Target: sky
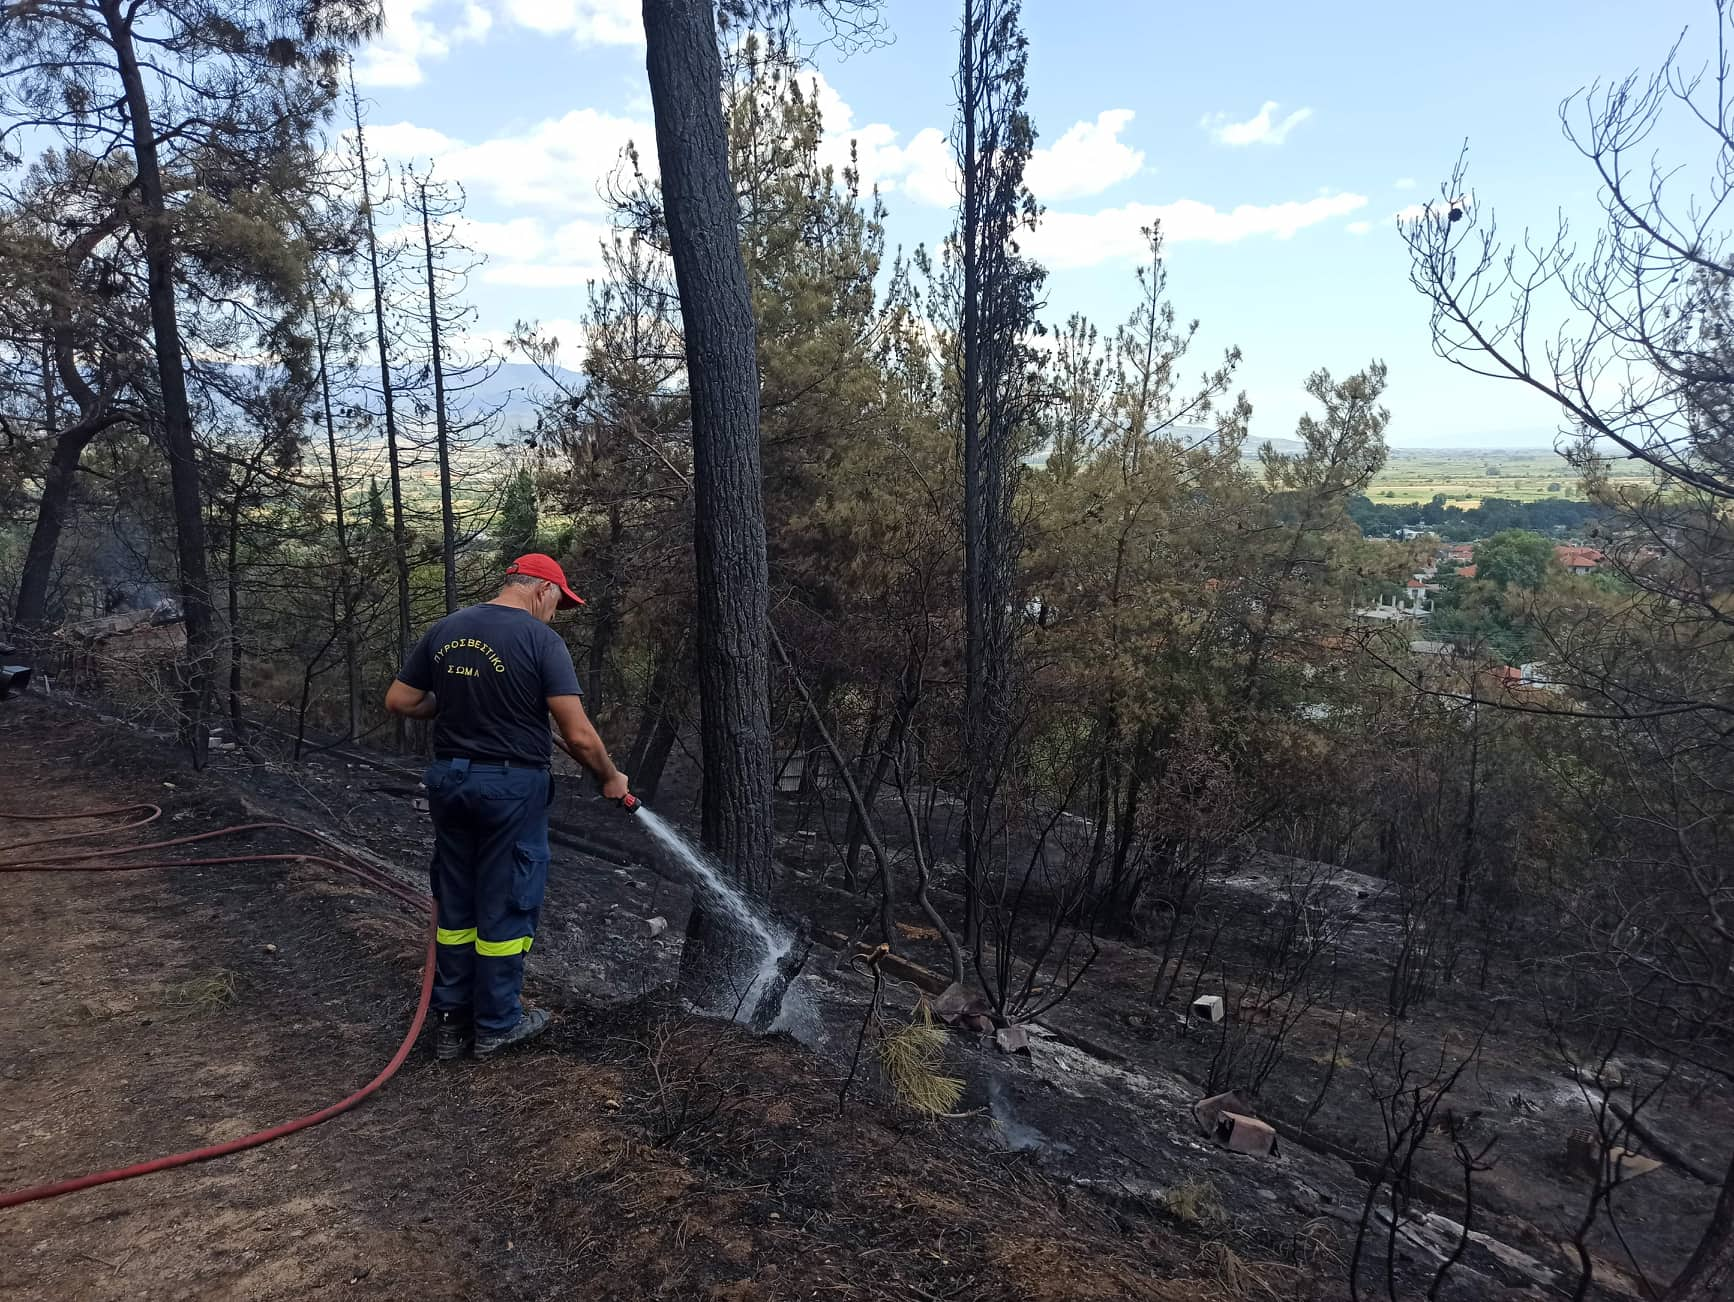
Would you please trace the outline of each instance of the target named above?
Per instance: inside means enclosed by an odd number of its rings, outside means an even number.
[[[1716,24],[1710,0],[1459,0],[1451,5],[1253,0],[1215,7],[1149,0],[1024,0],[1030,109],[1039,137],[1027,179],[1047,214],[1026,247],[1049,267],[1044,318],[1057,324],[1076,311],[1109,329],[1133,309],[1141,227],[1159,217],[1167,236],[1170,297],[1183,320],[1198,317],[1197,371],[1237,345],[1256,436],[1287,437],[1309,405],[1303,382],[1319,367],[1344,377],[1378,357],[1388,364],[1389,443],[1396,448],[1547,446],[1560,424],[1551,405],[1520,386],[1466,374],[1431,353],[1427,305],[1411,286],[1396,215],[1433,198],[1466,142],[1477,214],[1496,213],[1501,231],[1551,230],[1562,213],[1585,240],[1599,216],[1594,173],[1560,132],[1559,102],[1585,84],[1654,68],[1684,29],[1691,62],[1710,50]],[[471,279],[479,333],[499,340],[522,318],[575,342],[607,215],[598,188],[629,140],[655,158],[638,0],[386,0],[387,30],[357,61],[373,149],[394,160],[429,162],[468,193],[465,239],[488,260]],[[935,246],[950,228],[955,197],[948,151],[958,0],[884,0],[887,44],[846,54],[821,44],[812,51],[830,157],[845,160],[852,142],[889,208],[888,244]],[[1678,162],[1701,161],[1704,146],[1675,121],[1655,141]]]

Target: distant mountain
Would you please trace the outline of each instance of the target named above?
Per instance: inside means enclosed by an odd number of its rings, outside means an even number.
[[[583,391],[585,380],[581,373],[559,368],[555,373],[558,386],[535,365],[524,362],[505,362],[485,382],[465,395],[466,405],[473,409],[500,408],[501,418],[508,426],[526,425],[534,420],[538,395],[554,395],[560,387],[575,393]]]
[[[1268,446],[1276,453],[1284,455],[1294,455],[1305,451],[1305,444],[1299,440],[1288,438],[1266,437],[1251,437],[1246,442],[1243,455],[1248,458],[1257,458],[1262,448]]]

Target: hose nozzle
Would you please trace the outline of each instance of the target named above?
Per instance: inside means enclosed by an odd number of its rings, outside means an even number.
[[[617,803],[626,813],[636,813],[641,807],[641,801],[629,792],[618,799]]]

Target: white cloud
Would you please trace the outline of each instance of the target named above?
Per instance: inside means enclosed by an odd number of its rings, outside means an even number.
[[[1471,206],[1471,199],[1464,194],[1448,200],[1436,200],[1429,203],[1418,203],[1409,205],[1394,214],[1396,220],[1401,223],[1415,222],[1425,216],[1441,217],[1447,215],[1453,207],[1466,210]]]
[[[1113,109],[1100,112],[1094,122],[1076,122],[1049,148],[1036,148],[1029,162],[1025,175],[1036,198],[1047,202],[1096,194],[1137,174],[1143,166],[1144,154],[1118,138],[1135,116],[1131,109]]]
[[[363,85],[401,87],[418,86],[424,79],[424,62],[441,60],[460,42],[484,40],[498,18],[546,34],[570,33],[578,45],[642,45],[640,0],[485,0],[384,0],[384,26],[381,34],[366,46],[356,62],[356,78]]]
[[[461,144],[436,129],[421,127],[408,122],[369,126],[365,130],[369,156],[380,156],[399,162],[423,164],[458,148]],[[354,132],[346,130],[343,134],[346,141]]]
[[[1257,114],[1243,122],[1233,121],[1227,113],[1214,113],[1201,119],[1200,124],[1217,143],[1233,147],[1241,147],[1256,144],[1281,145],[1295,128],[1312,116],[1312,108],[1304,107],[1291,112],[1279,122],[1274,116],[1280,105],[1275,101],[1266,101]]]
[[[803,73],[803,85],[810,86],[821,115],[824,134],[820,149],[821,160],[840,170],[854,160],[863,190],[878,189],[883,193],[901,191],[920,204],[948,208],[958,201],[959,177],[947,132],[935,127],[923,128],[903,144],[900,132],[886,123],[855,124],[853,108],[820,72]],[[1119,138],[1135,116],[1131,109],[1111,109],[1100,112],[1094,121],[1075,122],[1052,146],[1035,150],[1027,167],[1027,179],[1036,197],[1046,202],[1094,195],[1140,172],[1145,155]]]
[[[395,162],[433,163],[438,178],[462,182],[474,195],[508,206],[539,207],[562,213],[600,211],[605,207],[598,190],[603,179],[613,171],[626,144],[636,142],[648,174],[655,175],[654,132],[650,124],[592,109],[581,109],[538,123],[521,133],[471,144],[407,122],[368,129],[371,150]]]
[[[473,0],[384,0],[385,27],[380,35],[365,48],[355,66],[356,79],[362,85],[402,87],[419,85],[423,79],[422,61],[443,59],[457,43],[483,40],[494,22],[491,12]]]
[[[453,235],[464,245],[490,258],[536,259],[549,248],[550,242],[539,220],[532,218],[520,217],[498,222],[479,220],[463,216],[453,220]]]
[[[1396,180],[1393,184],[1393,188],[1400,190],[1411,190],[1415,188],[1417,183],[1414,177],[1403,177]]]
[[[1346,227],[1347,232],[1356,236],[1361,236],[1370,232],[1372,228],[1372,223],[1365,220],[1359,220],[1349,223]]]
[[[574,266],[541,262],[512,261],[508,262],[490,262],[483,273],[483,280],[491,284],[537,289],[562,289],[581,288],[598,277],[599,268],[591,266]]]
[[[960,176],[947,135],[938,128],[924,128],[914,137],[904,155],[908,169],[903,182],[903,189],[917,201],[937,207],[948,207],[956,203],[960,192]]]
[[[506,12],[515,22],[532,30],[548,34],[570,32],[580,45],[640,45],[643,39],[640,0],[505,0]]]
[[[1053,269],[1085,267],[1119,259],[1140,257],[1148,250],[1142,229],[1159,220],[1168,245],[1186,242],[1230,243],[1263,235],[1285,240],[1302,229],[1358,211],[1369,202],[1364,195],[1348,193],[1266,205],[1243,204],[1226,211],[1190,198],[1157,205],[1134,203],[1093,213],[1047,212],[1039,228],[1024,239],[1026,250]]]
[[[601,245],[609,230],[601,221],[572,220],[550,231],[540,219],[520,217],[501,222],[478,221],[463,217],[453,221],[453,235],[466,246],[488,257],[479,277],[486,283],[531,288],[579,288],[603,275]]]
[[[863,190],[878,189],[883,193],[903,192],[919,204],[948,208],[958,202],[959,176],[947,132],[935,127],[922,128],[904,144],[898,131],[884,122],[856,126],[852,107],[821,74],[811,73],[802,79],[812,87],[825,126],[820,159],[839,169],[850,163],[852,150]],[[1094,195],[1140,172],[1145,155],[1118,138],[1135,116],[1130,109],[1112,109],[1101,112],[1093,122],[1077,122],[1050,147],[1037,149],[1030,159],[1027,176],[1033,193],[1045,202]]]
[[[810,88],[821,115],[823,134],[819,151],[820,160],[840,171],[851,162],[852,149],[863,192],[876,188],[882,193],[905,192],[918,202],[944,207],[957,201],[956,172],[946,134],[936,128],[925,128],[903,145],[898,130],[883,122],[856,126],[853,109],[821,72],[804,72],[801,83]]]

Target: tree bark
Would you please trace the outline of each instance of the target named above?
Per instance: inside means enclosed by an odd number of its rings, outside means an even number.
[[[241,491],[238,486],[228,512],[226,548],[227,558],[225,586],[227,609],[228,699],[229,718],[235,741],[240,742],[244,736],[244,727],[241,694],[242,685],[239,584],[239,531]]]
[[[455,564],[456,529],[452,495],[448,424],[440,330],[440,320],[427,193],[425,183],[418,188],[419,205],[423,228],[436,430],[436,440],[441,499],[443,583],[445,613],[450,614],[457,609],[456,569]]]
[[[56,428],[61,389],[74,400],[80,418],[57,433],[21,575],[13,620],[27,635],[40,633],[46,623],[48,589],[82,453],[96,437],[114,425],[134,418],[128,413],[114,408],[112,392],[94,390],[78,370],[78,354],[72,323],[73,282],[76,274],[98,246],[124,224],[120,209],[107,214],[67,246],[62,267],[49,288],[50,330],[42,345],[43,428]]]
[[[386,332],[384,296],[375,224],[371,204],[363,123],[351,66],[350,87],[356,134],[356,146],[371,279],[375,330],[381,382],[383,416],[386,434],[392,511],[391,523],[398,604],[396,661],[400,665],[407,656],[412,618],[409,563],[401,478],[401,463],[395,414],[395,397],[390,367]],[[400,716],[395,723],[395,739],[400,748],[404,742],[405,724]]]
[[[336,537],[339,555],[342,634],[344,649],[347,707],[347,738],[354,739],[360,734],[360,682],[355,615],[356,591],[354,565],[348,537],[343,486],[329,382],[327,344],[316,305],[312,309],[315,340],[317,349],[323,420],[326,429]]]
[[[739,246],[738,219],[720,99],[721,68],[712,0],[643,0],[647,63],[671,253],[681,302],[692,409],[699,671],[703,760],[702,841],[725,868],[753,894],[764,897],[772,883],[771,729],[767,630],[769,583],[762,498],[755,324]]]
[[[160,392],[162,433],[169,466],[186,645],[180,705],[180,737],[198,768],[204,764],[209,746],[204,717],[210,695],[214,658],[214,630],[197,453],[186,385],[176,302],[174,240],[166,204],[151,107],[134,47],[131,15],[118,0],[101,0],[101,8],[125,93],[143,217],[142,234],[147,270],[147,291]]]
[[[1692,1258],[1664,1295],[1664,1302],[1722,1302],[1734,1293],[1734,1158],[1731,1158],[1718,1200]]]
[[[633,790],[645,802],[654,802],[664,768],[677,736],[677,721],[671,704],[682,655],[683,637],[678,643],[658,645],[648,694],[637,733],[628,751],[627,771],[632,777]]]
[[[981,491],[981,380],[980,313],[981,209],[976,134],[981,91],[976,66],[976,31],[980,20],[974,0],[965,0],[960,54],[959,85],[963,138],[961,166],[963,189],[959,218],[962,271],[961,334],[961,396],[964,540],[965,692],[964,742],[969,761],[962,842],[965,896],[964,947],[973,947],[977,936],[980,880],[985,847],[989,774],[985,770],[987,744],[983,601],[985,562],[983,554],[983,503]]]
[[[598,718],[607,699],[604,692],[604,679],[608,656],[619,633],[620,620],[619,599],[620,575],[619,559],[623,542],[624,524],[620,505],[614,502],[609,509],[609,540],[600,566],[601,590],[594,602],[594,630],[587,658],[586,690],[586,707],[592,718]]]
[[[58,544],[62,534],[82,452],[95,438],[99,427],[82,423],[58,434],[45,477],[37,515],[23,565],[14,612],[14,623],[28,635],[39,634],[47,623],[47,601]]]

